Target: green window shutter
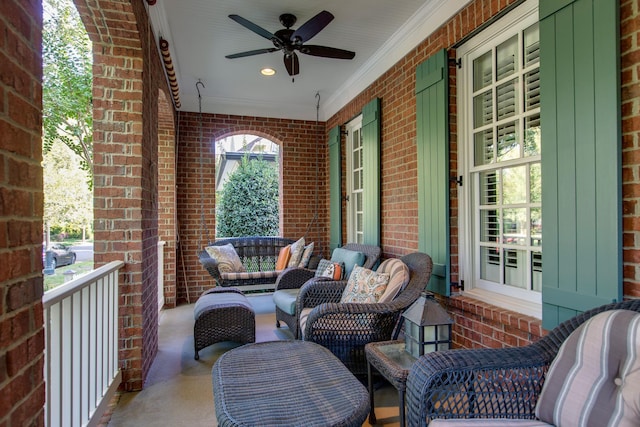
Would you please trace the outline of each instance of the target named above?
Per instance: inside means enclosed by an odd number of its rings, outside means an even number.
[[[338,126],[329,130],[329,181],[330,203],[330,238],[329,247],[330,251],[338,247],[342,246],[342,227],[341,184],[341,167],[340,130]]]
[[[578,313],[599,305],[622,299],[621,187],[621,162],[619,34],[618,2],[614,0],[540,0],[540,65],[542,144],[543,271],[542,275],[543,327],[549,329]]]
[[[366,244],[380,246],[380,99],[376,98],[363,107],[362,114],[362,133],[364,174],[363,179],[363,243]]]
[[[448,75],[446,50],[443,49],[432,56],[418,66],[416,80],[418,197],[418,249],[430,255],[433,261],[433,272],[427,289],[448,296],[450,292],[449,215],[449,153],[448,110]]]

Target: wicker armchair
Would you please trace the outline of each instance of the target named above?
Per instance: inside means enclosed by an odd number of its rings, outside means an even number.
[[[530,419],[535,419],[535,409],[547,372],[561,345],[578,326],[597,314],[611,309],[624,309],[640,312],[640,299],[605,305],[588,311],[564,322],[534,344],[522,347],[494,349],[462,349],[431,353],[421,357],[416,361],[408,375],[406,395],[408,426],[425,426],[435,419],[446,418],[466,419],[459,422],[466,425],[474,419],[483,418]]]
[[[366,375],[367,366],[364,348],[367,343],[392,339],[401,313],[414,302],[425,288],[431,276],[432,262],[430,255],[417,252],[402,257],[401,260],[408,266],[410,273],[409,284],[389,303],[339,303],[347,282],[323,282],[314,290],[306,283],[301,290],[298,301],[297,312],[301,313],[304,307],[313,307],[308,316],[303,333],[303,339],[323,345],[333,352],[347,367],[354,375]]]
[[[309,282],[305,289],[305,294],[303,297],[307,304],[311,304],[318,305],[314,301],[323,299],[324,289],[325,286],[329,287],[336,286],[335,283],[340,284],[344,288],[346,281],[330,282],[323,278],[314,278],[315,272],[309,269],[297,268],[287,268],[278,277],[275,287],[275,292],[293,290],[292,295],[298,295],[302,286]],[[344,249],[364,253],[366,258],[363,266],[370,269],[374,267],[379,260],[381,255],[381,250],[379,246],[348,243],[341,247]],[[284,322],[288,327],[295,338],[299,339],[299,310],[291,314],[276,305],[276,327],[280,328],[280,322]],[[312,283],[317,283],[322,281],[322,285],[317,287]]]

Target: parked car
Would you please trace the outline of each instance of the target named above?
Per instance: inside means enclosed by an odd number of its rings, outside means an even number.
[[[76,260],[76,254],[65,244],[58,243],[50,246],[46,253],[47,254],[51,253],[51,268],[54,269],[61,266],[70,265],[74,264]]]

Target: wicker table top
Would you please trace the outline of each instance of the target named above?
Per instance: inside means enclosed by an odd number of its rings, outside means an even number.
[[[222,355],[214,364],[212,375],[216,415],[220,426],[361,426],[369,413],[368,391],[328,349],[314,343],[301,341],[274,341],[245,345],[231,350]]]
[[[406,390],[406,382],[409,371],[416,360],[416,358],[409,354],[404,349],[404,341],[385,341],[381,342],[368,343],[365,347],[365,351],[368,362],[378,370],[385,378],[391,382],[394,387],[400,391]]]

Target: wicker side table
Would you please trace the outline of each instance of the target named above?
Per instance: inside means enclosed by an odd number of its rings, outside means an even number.
[[[372,366],[398,390],[399,402],[400,427],[405,427],[405,400],[406,382],[409,371],[416,360],[417,359],[405,351],[405,346],[404,341],[397,341],[392,341],[374,342],[366,344],[365,349],[368,371],[368,387],[370,402],[369,424],[376,424],[376,419],[374,409],[374,394],[372,376]]]

